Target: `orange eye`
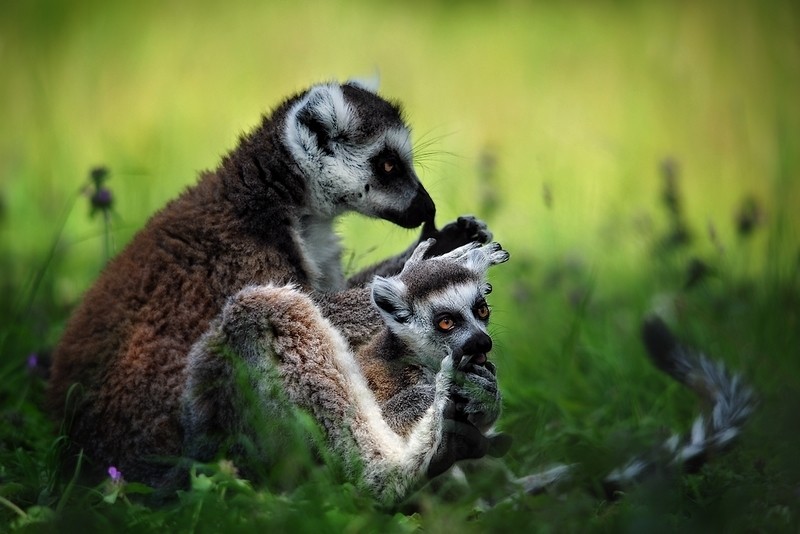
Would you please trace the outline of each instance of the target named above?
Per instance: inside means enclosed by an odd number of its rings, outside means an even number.
[[[393,172],[395,168],[395,164],[390,160],[386,160],[383,164],[383,169],[386,174],[389,174]]]
[[[490,311],[488,305],[484,304],[482,304],[476,308],[476,314],[479,319],[486,320],[490,315]]]
[[[448,331],[452,330],[455,326],[455,321],[451,317],[447,316],[439,319],[437,323],[437,328],[442,331]]]

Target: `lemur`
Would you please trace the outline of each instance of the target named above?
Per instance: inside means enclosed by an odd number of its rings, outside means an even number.
[[[438,231],[434,225],[435,205],[414,172],[409,128],[404,121],[399,107],[356,83],[316,85],[284,101],[230,152],[215,171],[202,173],[198,182],[160,210],[105,269],[72,315],[54,352],[47,401],[55,418],[66,421],[74,450],[82,449],[100,470],[112,464],[129,479],[159,486],[172,458],[180,456],[183,437],[179,408],[189,350],[202,337],[230,297],[246,286],[294,284],[298,291],[321,294],[363,285],[376,274],[397,274],[414,247],[345,281],[341,264],[341,246],[333,228],[337,215],[350,211],[386,220],[409,229],[423,224],[422,239],[437,238],[429,254],[440,254],[472,241],[487,242],[489,234],[484,225],[473,218],[461,218]]]
[[[492,342],[486,330],[489,313],[484,296],[491,290],[485,279],[488,267],[507,261],[509,255],[497,244],[469,244],[441,256],[425,259],[434,240],[421,242],[398,275],[374,278],[370,289],[351,292],[351,305],[369,293],[382,318],[372,317],[382,325],[371,341],[360,345],[356,352],[342,334],[344,324],[325,317],[313,297],[291,285],[248,286],[229,300],[221,314],[189,354],[183,412],[187,455],[206,462],[222,451],[234,457],[236,465],[259,465],[271,474],[299,451],[308,449],[309,436],[296,432],[297,409],[308,411],[324,430],[326,448],[342,463],[346,478],[386,505],[396,504],[424,482],[448,469],[456,460],[481,457],[487,451],[492,436],[484,435],[499,414],[499,396],[476,396],[474,389],[497,391],[493,373],[469,374],[465,382],[454,383],[454,376],[468,366],[485,367]],[[371,367],[358,365],[371,360],[392,361],[420,364],[432,374],[418,378],[433,384],[429,397],[417,397],[400,376],[386,377],[407,394],[403,403],[382,404],[383,389],[373,390]],[[449,417],[458,398],[466,401],[467,420]],[[290,462],[286,478],[297,477]]]

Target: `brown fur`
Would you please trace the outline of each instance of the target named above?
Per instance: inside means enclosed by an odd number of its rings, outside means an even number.
[[[365,349],[358,352],[357,357],[370,388],[374,393],[378,402],[382,405],[402,391],[422,383],[424,379],[422,365],[409,362],[405,359],[397,356],[404,353],[405,349],[396,350],[391,347],[386,346],[389,342],[385,333],[377,337]]]
[[[217,174],[207,174],[198,184],[157,214],[118,257],[111,262],[71,319],[56,350],[48,397],[56,417],[62,416],[67,389],[75,382],[82,384],[86,392],[70,433],[80,446],[98,461],[115,462],[121,470],[131,470],[142,454],[176,456],[180,453],[181,431],[177,417],[186,354],[224,304],[226,298],[245,285],[276,280],[303,282],[305,275],[284,251],[275,250],[286,243],[268,243],[249,232],[234,214],[236,208],[226,196],[224,183]]]

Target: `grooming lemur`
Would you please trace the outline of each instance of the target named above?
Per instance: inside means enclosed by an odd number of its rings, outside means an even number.
[[[398,276],[376,277],[371,287],[371,298],[386,321],[374,316],[374,322],[382,325],[378,333],[355,352],[342,334],[344,324],[323,316],[318,303],[294,286],[250,286],[233,297],[201,341],[190,352],[183,412],[187,455],[208,462],[221,450],[238,465],[263,470],[274,480],[274,469],[289,469],[278,482],[296,483],[291,456],[308,449],[309,437],[296,424],[298,408],[309,412],[325,431],[324,450],[331,451],[342,464],[346,478],[387,504],[396,504],[427,479],[441,473],[459,459],[483,457],[492,442],[484,433],[500,413],[493,372],[483,370],[491,343],[486,328],[489,315],[485,297],[490,288],[484,279],[489,266],[507,261],[509,255],[495,243],[484,246],[472,243],[441,256],[424,259],[433,241],[421,243]],[[360,368],[359,362],[395,360],[416,367],[414,382],[432,385],[429,397],[407,396],[404,403],[381,403],[383,391],[372,392],[370,367]],[[367,289],[350,292],[351,305],[370,294]],[[401,390],[414,391],[398,377],[386,377]],[[467,414],[466,420],[446,416],[457,411]],[[465,375],[463,383],[453,383],[456,374]],[[458,410],[454,405],[460,397],[467,402]],[[492,388],[496,395],[474,395]]]
[[[100,470],[114,464],[127,478],[158,486],[181,449],[183,438],[179,405],[186,378],[187,355],[232,295],[246,286],[294,284],[299,292],[339,292],[347,287],[340,261],[341,247],[332,227],[337,216],[350,210],[409,228],[423,225],[422,238],[437,237],[436,247],[427,253],[438,254],[475,240],[485,242],[489,235],[482,223],[466,217],[437,231],[434,224],[435,205],[413,171],[410,133],[398,107],[357,84],[319,84],[283,102],[225,158],[215,171],[203,173],[198,182],[158,212],[107,267],[74,312],[54,353],[47,400],[55,417],[66,420],[74,450],[82,449]],[[352,278],[350,285],[362,285],[376,274],[397,274],[414,247]],[[362,328],[361,334],[366,340],[372,328]],[[335,311],[337,298],[326,300]]]

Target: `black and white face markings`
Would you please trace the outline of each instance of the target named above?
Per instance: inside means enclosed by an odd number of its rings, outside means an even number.
[[[384,219],[410,229],[434,218],[435,205],[421,184],[413,168],[412,148],[409,127],[403,122],[400,108],[359,85],[330,83],[313,87],[292,106],[287,115],[284,130],[284,139],[291,155],[309,182],[309,207],[313,216],[331,218],[345,211],[353,210],[365,215]]]
[[[490,310],[484,297],[491,291],[491,286],[484,280],[489,266],[507,261],[508,255],[496,242],[482,247],[476,244],[467,245],[443,256],[422,260],[425,252],[433,240],[428,240],[418,247],[400,274],[390,278],[375,277],[372,287],[373,301],[381,312],[391,332],[404,342],[417,361],[432,369],[438,369],[443,358],[451,355],[455,366],[465,365],[469,362],[480,364],[486,362],[486,354],[492,349],[492,341],[487,330]]]

